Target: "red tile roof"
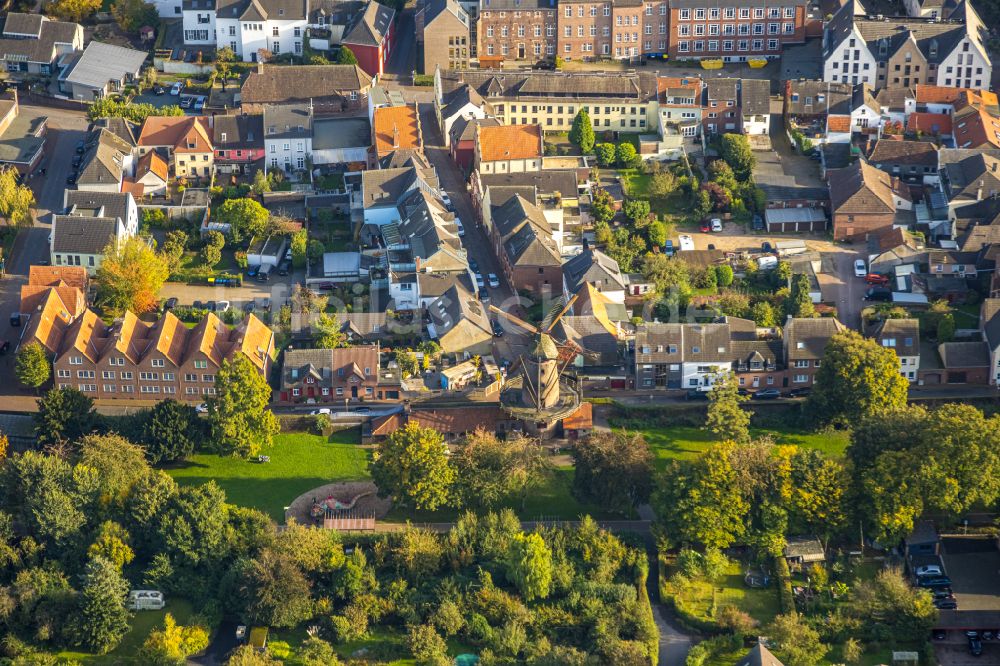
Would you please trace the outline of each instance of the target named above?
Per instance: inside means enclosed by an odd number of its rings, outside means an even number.
[[[938,114],[922,112],[915,112],[909,115],[907,126],[911,131],[919,131],[926,134],[937,135],[950,135],[952,132],[952,120],[950,114]]]
[[[409,105],[390,107],[381,107],[374,110],[374,125],[375,145],[377,153],[380,157],[398,149],[421,149],[422,145],[419,118],[415,107]]]
[[[563,426],[564,430],[589,430],[593,428],[592,408],[592,404],[588,402],[582,402],[575,412],[563,419]]]
[[[828,118],[828,132],[838,132],[842,133],[851,131],[851,120],[850,116],[830,115]]]
[[[522,125],[490,126],[478,126],[477,131],[481,160],[486,162],[537,158],[542,157],[542,133],[541,126],[536,124],[524,124]]]

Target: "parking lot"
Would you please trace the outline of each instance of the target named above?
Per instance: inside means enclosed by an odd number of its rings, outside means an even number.
[[[947,572],[952,581],[952,587],[959,604],[959,610],[1000,610],[1000,552],[993,540],[974,537],[944,537],[942,541],[942,558]]]

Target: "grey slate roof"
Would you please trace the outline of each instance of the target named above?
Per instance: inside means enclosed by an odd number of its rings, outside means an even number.
[[[328,118],[314,119],[313,128],[313,151],[320,150],[363,147],[371,146],[371,125],[366,117],[352,117],[350,118]]]
[[[424,23],[425,27],[429,25],[440,15],[447,10],[466,25],[470,24],[468,15],[462,7],[454,0],[428,0],[424,4]]]
[[[263,116],[259,114],[250,115],[246,114],[239,115],[215,115],[213,133],[213,146],[217,149],[259,149],[264,147],[264,139]]]
[[[487,104],[483,97],[470,85],[466,84],[460,86],[443,96],[443,106],[441,113],[443,118],[449,118],[458,113],[467,105],[471,103],[475,106],[482,107]]]
[[[868,161],[877,166],[884,165],[898,165],[928,167],[937,168],[937,147],[932,143],[921,141],[900,141],[881,139],[876,142]]]
[[[720,362],[731,361],[733,357],[730,345],[730,330],[726,324],[698,324],[686,326],[684,333],[683,350],[685,362]]]
[[[129,193],[95,192],[75,190],[66,190],[66,208],[71,209],[75,208],[79,210],[83,209],[101,212],[100,217],[125,220],[127,216]]]
[[[500,207],[493,210],[492,218],[502,239],[502,243],[512,265],[549,266],[560,266],[562,261],[552,237],[549,225],[540,209],[519,195],[515,195]]]
[[[145,52],[106,43],[91,41],[65,77],[66,82],[101,90],[111,81],[119,81],[125,79],[127,75],[138,76],[148,54]]]
[[[238,19],[246,21],[282,20],[297,20],[306,18],[308,4],[306,0],[217,0],[216,12],[218,18]]]
[[[637,364],[652,363],[681,363],[683,359],[683,351],[684,325],[673,323],[656,323],[646,322],[637,327],[635,338],[635,356]]]
[[[311,107],[307,104],[288,104],[284,105],[265,105],[263,113],[263,125],[266,139],[293,138],[304,138],[312,136],[312,129],[313,117]]]
[[[368,46],[375,47],[380,46],[386,37],[395,14],[393,9],[374,0],[370,1],[355,24],[349,29],[342,39],[342,44]]]
[[[298,101],[318,100],[328,97],[335,97],[355,91],[361,93],[367,92],[372,84],[372,77],[355,65],[316,65],[284,66],[272,65],[263,67],[262,71],[252,71],[244,82],[240,90],[241,102],[247,104],[280,103]]]
[[[739,79],[731,78],[720,78],[716,79],[708,79],[706,83],[707,95],[709,100],[730,100],[737,101],[737,94]]]
[[[459,118],[453,123],[450,132],[452,142],[463,141],[473,141],[477,127],[492,127],[499,126],[500,122],[495,118],[490,117],[482,119],[468,118]]]
[[[983,327],[983,331],[987,341],[992,349],[997,349],[1000,345],[1000,299],[996,298],[988,298],[983,301],[981,312],[981,318]]]
[[[889,347],[899,356],[918,356],[920,343],[919,334],[919,323],[917,319],[907,318],[903,319],[888,319],[878,323],[868,335],[876,340],[880,345],[884,345],[886,340],[893,340],[893,345]]]
[[[770,81],[758,79],[742,79],[740,86],[740,104],[743,115],[766,115],[770,113]]]
[[[3,30],[3,35],[33,35],[37,38],[40,34],[41,28],[45,19],[41,14],[28,13],[10,12],[7,17],[4,23]]]
[[[943,155],[944,151],[939,151],[938,156],[943,178],[950,199],[962,198],[974,201],[1000,194],[1000,159],[992,153],[1000,154],[1000,151],[985,151],[973,150],[971,154],[957,161],[950,161],[950,156]]]
[[[817,80],[801,80],[788,82],[787,109],[789,114],[796,115],[849,115],[851,110],[854,85],[846,83],[828,82]]]
[[[788,360],[817,360],[823,357],[827,343],[834,334],[844,330],[844,326],[837,320],[833,318],[792,318],[785,324],[784,335]]]
[[[465,322],[492,337],[492,327],[485,309],[470,291],[455,283],[427,308],[427,312],[430,316],[439,337],[443,336],[461,323]]]
[[[93,142],[84,156],[77,182],[81,185],[100,185],[120,182],[123,174],[124,157],[131,154],[132,146],[107,129],[99,128],[92,132],[88,138],[88,143]]]
[[[117,219],[110,217],[85,217],[58,215],[53,217],[53,252],[58,253],[85,254],[100,254],[117,233]]]
[[[573,257],[563,265],[563,272],[567,287],[572,294],[586,283],[591,283],[600,291],[616,291],[625,289],[625,282],[617,262],[597,249],[588,249]]]
[[[57,43],[69,44],[73,42],[76,32],[81,29],[79,24],[48,20],[41,20],[36,33],[35,28],[36,20],[12,11],[6,18],[4,30],[4,37],[0,38],[0,59],[23,60],[40,63],[51,63],[55,53],[54,48]],[[37,38],[11,37],[10,33],[22,31],[38,35]]]
[[[441,73],[443,93],[449,93],[456,88],[467,84],[473,86],[478,93],[488,100],[495,98],[580,100],[587,99],[613,99],[635,101],[655,100],[657,95],[656,75],[648,72],[633,73],[553,72],[535,71],[448,70]]]
[[[775,657],[763,644],[758,643],[741,659],[737,662],[737,666],[784,666],[782,662]]]
[[[556,334],[575,343],[584,350],[587,361],[593,364],[608,365],[616,363],[619,357],[619,343],[615,335],[611,334],[595,316],[591,315],[574,316],[566,315],[557,322],[556,329]],[[587,352],[598,355],[596,359],[590,357]]]
[[[990,352],[986,343],[979,341],[973,342],[950,342],[939,344],[938,351],[945,368],[975,368],[988,367],[990,363]]]
[[[438,184],[438,179],[433,169],[418,169],[414,167],[393,168],[372,170],[365,170],[362,175],[363,208],[369,208],[379,206],[396,206],[403,195],[417,180],[423,180],[429,187],[436,188]]]
[[[504,186],[523,187],[534,187],[539,194],[551,194],[558,191],[565,196],[577,196],[578,181],[576,171],[572,169],[547,169],[538,172],[528,173],[513,173],[480,175],[480,180],[485,188],[492,188]]]

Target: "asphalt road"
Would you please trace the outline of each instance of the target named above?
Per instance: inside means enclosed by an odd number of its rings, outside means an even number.
[[[396,42],[391,51],[389,59],[385,67],[385,72],[406,81],[410,81],[415,65],[416,40],[415,34],[414,11],[413,7],[407,7],[401,13],[397,22],[395,33]]]

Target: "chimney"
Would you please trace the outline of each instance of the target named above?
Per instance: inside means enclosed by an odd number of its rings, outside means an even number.
[[[264,64],[263,59],[259,59],[257,63],[257,73],[259,74],[263,74],[264,68]]]
[[[398,128],[396,124],[394,124],[393,129],[393,148],[396,149],[399,147],[399,141],[398,143],[399,135]]]
[[[984,181],[982,180],[981,179],[978,185],[976,199],[977,201],[982,200],[982,197],[984,185]]]

